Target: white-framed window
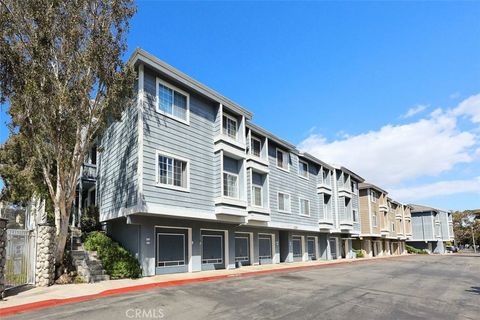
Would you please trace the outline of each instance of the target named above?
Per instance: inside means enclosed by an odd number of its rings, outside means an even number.
[[[354,194],[357,194],[358,189],[358,185],[356,181],[351,181],[351,189]]]
[[[239,175],[228,172],[223,171],[223,195],[226,197],[235,198],[239,198],[238,187],[238,176]]]
[[[189,161],[185,159],[165,153],[157,151],[156,155],[156,159],[157,165],[156,164],[157,172],[156,177],[157,186],[164,187],[181,190],[188,190],[189,186]]]
[[[156,111],[167,116],[184,123],[189,124],[189,94],[158,78],[157,77],[156,84]]]
[[[330,195],[324,194],[323,195],[323,204],[324,218],[326,219],[330,219],[330,215],[329,204],[331,197]]]
[[[328,185],[329,183],[329,170],[324,168],[322,170],[322,181],[323,183]]]
[[[395,232],[395,224],[393,221],[391,224],[391,231],[394,232]]]
[[[375,191],[373,190],[371,190],[370,193],[371,197],[371,201],[375,203],[376,203],[377,199],[377,195]]]
[[[377,214],[375,211],[372,216],[372,225],[373,227],[377,227]]]
[[[308,199],[304,199],[300,198],[299,201],[300,213],[301,215],[310,216],[310,202]]]
[[[277,167],[283,170],[289,171],[289,153],[286,152],[280,149],[277,149],[276,152],[276,163]]]
[[[251,142],[250,153],[255,156],[260,157],[261,157],[261,140],[257,138],[252,136],[251,138]]]
[[[309,169],[307,161],[299,160],[299,175],[304,178],[307,179],[309,178]]]
[[[223,134],[237,141],[238,125],[237,119],[230,115],[225,113],[223,113],[222,126],[223,130]]]
[[[352,210],[353,220],[354,222],[358,222],[359,221],[358,218],[358,213],[356,209],[354,209]]]
[[[290,213],[291,211],[291,206],[290,195],[285,193],[279,192],[277,197],[278,203],[278,211],[286,213]]]
[[[252,185],[252,205],[256,207],[263,207],[263,187],[259,185]]]

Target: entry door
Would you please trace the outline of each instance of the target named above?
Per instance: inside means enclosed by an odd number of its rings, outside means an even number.
[[[316,240],[314,237],[311,237],[307,238],[307,244],[308,256],[309,260],[315,260],[317,259],[316,254],[316,244],[315,246]]]
[[[336,238],[330,238],[329,240],[330,246],[330,250],[332,258],[333,259],[337,259],[337,243]]]
[[[224,236],[224,232],[220,231],[201,231],[202,247],[202,270],[208,270],[225,269],[224,247],[225,249]]]
[[[303,256],[302,245],[302,237],[300,236],[293,236],[292,238],[292,242],[293,260],[296,261],[302,261]]]
[[[235,262],[239,264],[240,265],[249,265],[251,264],[250,259],[250,243],[249,234],[236,233],[235,238]]]

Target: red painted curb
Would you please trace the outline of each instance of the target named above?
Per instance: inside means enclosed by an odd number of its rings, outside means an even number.
[[[332,261],[334,262],[315,265],[295,266],[285,268],[251,271],[243,273],[222,275],[188,279],[167,281],[119,288],[106,290],[95,294],[81,296],[61,299],[51,299],[15,306],[4,308],[0,308],[0,317],[8,316],[31,311],[44,309],[65,304],[85,301],[115,295],[132,292],[147,290],[156,288],[177,286],[195,283],[214,281],[230,278],[245,277],[275,273],[317,268],[343,264],[349,264],[365,262],[370,262],[379,259],[365,259],[363,260],[354,260]],[[405,257],[407,256],[393,256],[391,257],[387,257],[388,259]]]

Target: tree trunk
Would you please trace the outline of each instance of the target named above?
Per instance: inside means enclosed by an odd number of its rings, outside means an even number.
[[[63,257],[67,239],[68,233],[68,228],[70,213],[71,210],[67,210],[66,208],[71,208],[71,203],[70,205],[62,203],[58,203],[60,204],[55,206],[55,216],[56,220],[55,220],[57,244],[56,249],[55,257],[56,261],[56,265],[59,266],[63,264]]]

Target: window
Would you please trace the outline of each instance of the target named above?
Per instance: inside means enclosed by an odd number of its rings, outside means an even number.
[[[262,196],[263,198],[263,193],[262,186],[256,185],[252,185],[252,205],[258,207],[262,207],[263,205]]]
[[[236,198],[238,198],[238,175],[227,172],[223,172],[223,195],[227,197]]]
[[[395,224],[393,221],[391,224],[391,231],[394,232],[395,232]]]
[[[354,194],[357,194],[358,186],[357,187],[357,182],[353,181],[351,183],[351,189]]]
[[[325,169],[323,169],[322,172],[322,179],[323,183],[328,185],[329,183],[329,170]]]
[[[300,213],[301,215],[310,216],[310,201],[306,199],[300,199]]]
[[[372,225],[373,227],[377,227],[377,216],[376,211],[374,214],[373,212],[372,221]]]
[[[157,111],[161,113],[179,120],[183,122],[188,122],[189,104],[189,96],[184,92],[171,86],[157,78]]]
[[[299,161],[299,175],[304,178],[308,179],[309,177],[308,163],[304,161],[300,160]]]
[[[272,239],[271,235],[267,235],[261,234],[259,236],[259,260],[270,259],[272,259]]]
[[[277,150],[276,154],[277,158],[277,167],[288,171],[289,169],[289,160],[288,153],[278,149]]]
[[[158,167],[158,171],[157,184],[174,188],[188,189],[188,177],[187,179],[188,171],[188,161],[182,160],[169,156],[158,153],[157,155]]]
[[[377,197],[376,192],[372,190],[370,191],[371,197],[371,201],[375,203],[376,203]]]
[[[261,157],[261,141],[258,139],[254,137],[251,137],[251,154],[258,157]]]
[[[289,212],[291,211],[290,200],[290,195],[288,194],[282,193],[278,193],[278,210],[282,212]]]
[[[249,262],[249,236],[247,235],[236,235],[235,238],[235,262]]]
[[[231,138],[236,140],[237,138],[237,120],[233,117],[224,113],[223,116],[223,134],[224,134]]]
[[[353,209],[352,212],[353,216],[353,220],[354,222],[358,222],[358,213],[356,209]]]
[[[323,205],[324,217],[325,219],[329,219],[330,217],[329,207],[330,195],[324,194],[323,197]]]

